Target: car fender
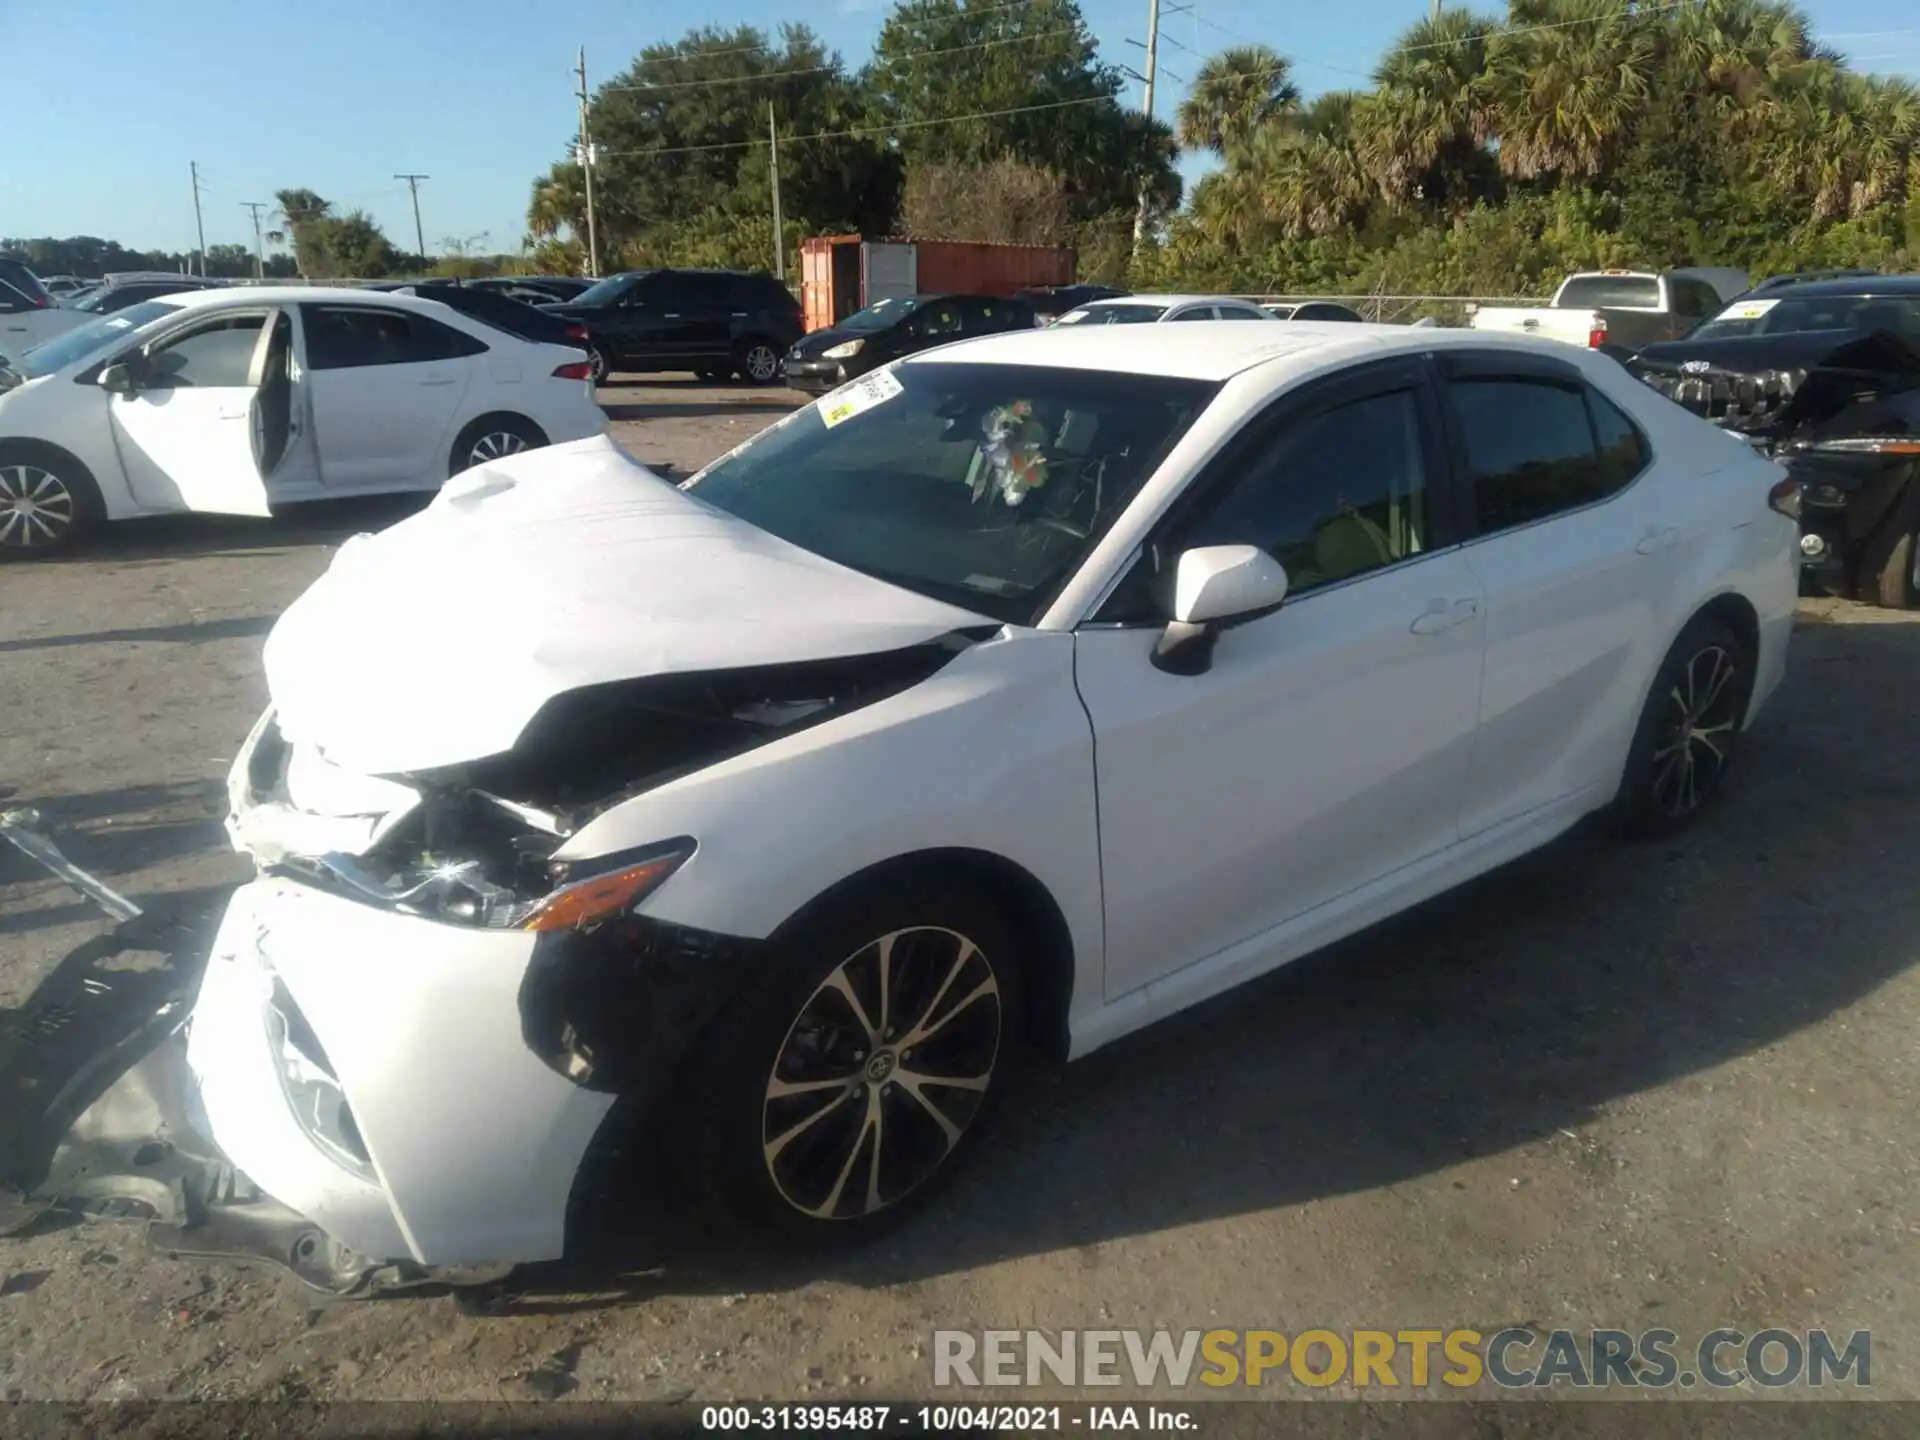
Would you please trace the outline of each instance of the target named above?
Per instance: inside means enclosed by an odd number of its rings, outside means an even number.
[[[762,939],[832,886],[886,861],[930,850],[978,850],[1025,869],[1049,892],[1069,928],[1077,971],[1072,1016],[1098,1004],[1103,937],[1092,731],[1073,680],[1073,636],[1010,628],[960,654],[930,678],[900,693],[650,790],[599,815],[569,840],[556,860],[614,854],[684,834],[699,845],[693,857],[640,906],[640,913],[665,922],[741,938]]]

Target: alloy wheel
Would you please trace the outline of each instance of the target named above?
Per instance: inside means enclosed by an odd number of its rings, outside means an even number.
[[[772,380],[779,371],[780,357],[772,347],[764,344],[755,344],[747,350],[743,363],[744,370],[751,380],[762,382]]]
[[[605,355],[597,348],[591,348],[589,352],[589,382],[597,386],[604,383],[608,375],[608,365]]]
[[[475,441],[470,451],[468,463],[470,467],[528,450],[528,443],[524,437],[511,431],[496,431],[484,434]]]
[[[49,548],[60,542],[73,527],[77,511],[75,496],[64,481],[52,472],[32,464],[0,465],[0,547],[19,549]]]
[[[1740,691],[1737,657],[1721,645],[1707,645],[1696,651],[1677,674],[1662,710],[1659,735],[1653,755],[1654,800],[1661,813],[1676,820],[1697,811],[1713,791],[1729,758],[1739,717]]]
[[[982,1110],[1001,1051],[1002,999],[998,977],[987,954],[971,938],[950,929],[930,926],[895,930],[867,944],[835,968],[809,996],[783,1042],[764,1088],[761,1125],[764,1163],[777,1191],[795,1210],[821,1220],[858,1219],[888,1208],[922,1184],[946,1161]]]

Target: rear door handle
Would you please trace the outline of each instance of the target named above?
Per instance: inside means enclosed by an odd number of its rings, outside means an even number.
[[[1438,602],[1431,608],[1415,618],[1410,627],[1412,633],[1426,635],[1439,633],[1474,619],[1479,614],[1479,600],[1470,598],[1451,602]]]
[[[1637,552],[1642,555],[1651,555],[1663,550],[1675,542],[1679,535],[1679,527],[1669,526],[1651,528],[1636,546]]]
[[[418,383],[424,386],[445,386],[457,383],[456,377],[446,376],[429,376],[421,379]]]

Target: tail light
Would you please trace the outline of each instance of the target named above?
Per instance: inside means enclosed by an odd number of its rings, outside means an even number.
[[[1788,478],[1776,483],[1769,491],[1768,503],[1771,509],[1797,522],[1801,519],[1802,483],[1796,479]]]
[[[1591,317],[1587,342],[1588,348],[1599,349],[1606,343],[1608,331],[1607,321],[1603,315],[1596,313]]]
[[[556,367],[552,374],[554,378],[583,381],[591,379],[591,363],[584,359],[579,361],[566,363]]]
[[[585,345],[591,337],[585,325],[575,323],[566,325],[564,332],[565,339],[570,342]]]

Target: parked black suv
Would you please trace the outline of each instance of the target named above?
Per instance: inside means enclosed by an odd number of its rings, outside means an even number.
[[[783,283],[768,275],[734,271],[657,269],[625,272],[604,279],[570,303],[545,307],[547,313],[586,325],[595,383],[619,372],[693,371],[704,379],[715,380],[737,375],[753,383],[766,384],[779,380],[781,356],[805,331],[801,305]]]

